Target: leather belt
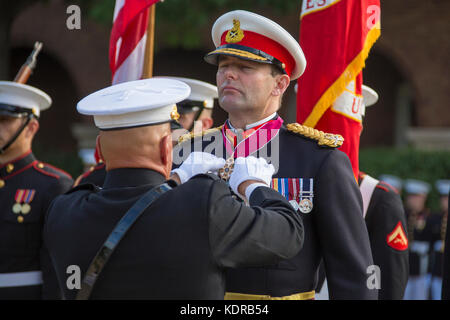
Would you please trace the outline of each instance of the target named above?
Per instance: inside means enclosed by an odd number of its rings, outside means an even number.
[[[269,295],[265,295],[247,294],[240,293],[226,292],[224,299],[227,300],[313,300],[315,296],[315,291],[313,290],[311,291],[298,293],[287,296],[277,297],[273,297]]]

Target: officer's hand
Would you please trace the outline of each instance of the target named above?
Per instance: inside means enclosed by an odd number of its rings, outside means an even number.
[[[275,170],[274,166],[272,164],[268,164],[264,158],[256,158],[251,156],[244,158],[240,157],[235,160],[234,164],[234,168],[232,173],[230,177],[229,184],[233,191],[237,194],[240,188],[239,187],[243,182],[251,180],[255,180],[260,183],[264,183],[265,185],[270,186],[271,180]],[[245,193],[240,193],[243,195]]]
[[[225,165],[225,159],[217,157],[208,153],[202,152],[192,152],[188,157],[181,165],[180,167],[171,171],[172,174],[177,174],[181,183],[185,182],[195,175],[210,172],[215,172],[221,168]]]

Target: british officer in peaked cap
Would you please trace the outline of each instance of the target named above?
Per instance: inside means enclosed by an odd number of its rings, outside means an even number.
[[[271,186],[287,198],[305,224],[305,247],[293,258],[284,260],[269,267],[230,269],[227,273],[227,299],[314,299],[319,263],[324,258],[329,278],[330,295],[332,299],[377,299],[377,290],[370,290],[366,284],[368,276],[367,269],[373,263],[367,230],[362,215],[362,200],[347,156],[336,148],[342,144],[342,137],[322,132],[296,123],[285,125],[277,112],[281,105],[282,97],[290,82],[301,76],[306,66],[306,61],[298,42],[278,24],[264,17],[247,11],[237,10],[221,15],[213,25],[212,36],[216,49],[206,55],[204,60],[218,66],[216,77],[219,96],[218,103],[230,116],[223,126],[195,135],[184,136],[174,150],[174,163],[180,163],[191,151],[207,151],[226,160],[230,169],[235,158],[245,156],[254,156],[267,159],[277,168]],[[222,177],[227,178],[226,172]]]
[[[42,244],[42,228],[45,214],[52,200],[58,195],[67,191],[71,186],[73,182],[70,175],[57,168],[37,160],[31,151],[32,141],[39,127],[38,119],[41,111],[50,108],[51,100],[47,94],[40,90],[31,86],[7,81],[0,81],[0,218],[0,299],[26,299],[59,298],[59,293],[55,274],[50,262],[46,248]]]

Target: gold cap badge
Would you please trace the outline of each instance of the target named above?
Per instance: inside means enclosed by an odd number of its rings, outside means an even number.
[[[243,30],[240,29],[240,21],[238,20],[233,19],[233,28],[229,30],[226,36],[226,39],[225,39],[227,43],[235,43],[239,42],[244,38],[244,34]]]
[[[175,104],[170,114],[171,119],[177,121],[180,117],[180,116],[177,110],[177,106]]]

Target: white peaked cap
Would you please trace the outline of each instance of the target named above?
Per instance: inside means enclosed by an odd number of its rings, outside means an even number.
[[[362,92],[364,105],[367,107],[372,105],[376,103],[377,102],[379,97],[376,91],[369,87],[365,85],[362,85]]]
[[[297,40],[292,37],[282,26],[267,18],[249,11],[240,10],[236,10],[224,14],[216,20],[212,28],[212,39],[217,49],[205,55],[205,59],[208,63],[217,64],[217,55],[224,55],[234,56],[238,58],[264,63],[273,64],[277,65],[289,75],[291,80],[299,78],[303,73],[306,67],[306,60],[302,50]]]
[[[206,82],[194,79],[187,78],[181,77],[174,77],[164,76],[160,78],[172,79],[181,81],[187,84],[191,89],[191,93],[187,99],[194,101],[202,101],[205,103],[204,106],[205,108],[212,109],[214,105],[214,99],[218,98],[218,90],[216,86]]]
[[[437,180],[435,183],[436,189],[438,190],[439,194],[445,196],[445,195],[449,195],[450,187],[450,180]]]
[[[405,192],[409,194],[428,194],[430,190],[430,185],[426,182],[419,180],[411,179],[407,179],[405,182]]]
[[[48,109],[51,106],[52,102],[51,98],[44,92],[36,88],[29,85],[19,83],[10,81],[0,81],[0,104],[3,104],[32,110],[35,115],[39,117],[40,111]]]
[[[78,112],[85,115],[90,115],[94,116],[94,121],[97,127],[104,130],[122,128],[128,128],[161,123],[168,122],[174,119],[174,111],[176,114],[176,103],[180,102],[188,97],[191,91],[189,86],[183,82],[175,80],[160,78],[150,78],[135,81],[125,82],[102,89],[89,95],[81,100],[77,105]]]

